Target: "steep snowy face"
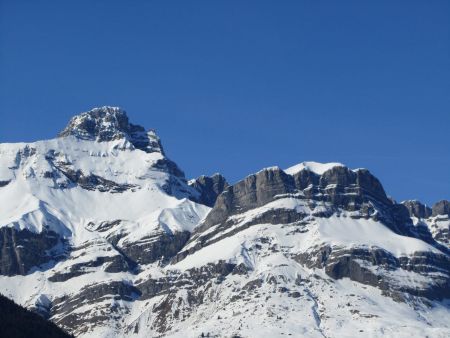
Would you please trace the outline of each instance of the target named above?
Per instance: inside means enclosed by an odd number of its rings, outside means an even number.
[[[130,124],[124,111],[118,108],[103,107],[75,116],[57,139],[26,144],[0,144],[0,180],[1,184],[0,197],[3,203],[3,211],[0,217],[0,225],[7,225],[39,232],[48,227],[60,233],[62,228],[68,228],[66,232],[73,233],[79,229],[78,222],[91,222],[121,219],[132,220],[140,219],[150,212],[171,204],[171,198],[176,204],[183,198],[192,198],[199,195],[198,191],[188,186],[183,173],[178,166],[164,155],[159,139],[154,132],[145,133],[143,128]],[[54,225],[63,218],[64,226]],[[163,202],[154,204],[148,204],[151,200]],[[134,207],[124,206],[128,203]]]
[[[112,141],[122,139],[128,140],[135,148],[148,152],[159,152],[164,154],[160,141],[153,130],[146,132],[144,128],[138,125],[134,125],[129,122],[126,112],[120,108],[116,107],[106,107],[95,108],[87,112],[78,115],[72,118],[67,126],[63,131],[59,133],[58,137],[74,136],[80,139],[87,140],[94,140],[100,142]]]
[[[176,164],[166,157],[156,134],[129,123],[125,112],[117,108],[101,107],[74,117],[57,139],[28,143],[0,144],[0,288],[1,292],[48,317],[52,314],[54,321],[68,328],[78,334],[93,324],[102,329],[110,325],[90,310],[107,311],[117,299],[132,300],[139,292],[129,285],[135,275],[150,265],[166,264],[184,245],[195,227],[211,208],[192,201],[200,199],[201,192],[188,185],[183,173]],[[116,307],[118,312],[128,311],[126,303]],[[72,297],[81,297],[82,301],[65,302]],[[22,283],[30,286],[22,289]],[[86,323],[79,327],[77,323]]]

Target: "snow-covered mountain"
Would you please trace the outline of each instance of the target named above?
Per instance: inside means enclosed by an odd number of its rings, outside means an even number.
[[[69,332],[82,337],[195,337],[204,336],[229,337],[338,337],[371,336],[450,337],[450,280],[449,201],[440,201],[431,209],[416,201],[395,202],[387,196],[380,182],[366,169],[350,169],[339,163],[304,162],[285,170],[275,167],[263,169],[230,186],[220,173],[187,181],[181,169],[166,156],[156,133],[130,123],[124,111],[118,108],[103,107],[75,116],[57,138],[36,143],[0,144],[0,292],[49,319]]]

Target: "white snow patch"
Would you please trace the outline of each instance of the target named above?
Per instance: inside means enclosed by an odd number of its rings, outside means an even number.
[[[325,172],[337,166],[344,167],[345,165],[341,163],[322,163],[310,161],[306,161],[293,166],[288,168],[284,170],[287,174],[292,175],[296,174],[302,170],[308,170],[315,173],[319,175],[321,175]]]

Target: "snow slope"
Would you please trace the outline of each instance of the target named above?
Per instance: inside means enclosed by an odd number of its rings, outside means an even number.
[[[142,228],[151,232],[154,226],[159,226],[158,217],[167,217],[170,212],[173,222],[169,222],[169,230],[176,231],[181,229],[192,230],[193,224],[205,215],[209,208],[169,195],[163,190],[171,175],[154,167],[156,162],[165,157],[159,152],[148,153],[132,149],[122,140],[107,142],[83,141],[70,136],[65,138],[26,144],[0,144],[0,167],[2,168],[0,180],[13,180],[9,184],[2,188],[0,196],[2,211],[0,218],[0,226],[13,226],[37,232],[42,231],[42,219],[47,213],[59,219],[66,229],[55,228],[56,224],[48,224],[52,229],[71,237],[75,241],[82,241],[93,234],[85,230],[84,225],[90,222],[111,221],[119,219],[142,223]],[[74,170],[80,170],[84,173],[94,174],[117,183],[133,185],[133,189],[120,193],[111,193],[87,190],[75,185],[71,186],[69,180],[54,169],[48,159],[48,154],[57,150],[56,158],[70,163]],[[186,219],[192,218],[193,222],[175,221],[180,217]],[[32,149],[33,155],[22,155],[27,153],[26,149]],[[67,184],[67,188],[60,187]]]

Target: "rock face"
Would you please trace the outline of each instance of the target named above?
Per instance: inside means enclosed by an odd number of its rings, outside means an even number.
[[[205,176],[201,176],[194,180],[189,181],[188,184],[195,189],[200,192],[200,196],[196,199],[200,203],[206,205],[210,207],[213,207],[218,196],[220,194],[229,186],[226,180],[221,174],[215,174],[211,177]]]
[[[111,322],[111,328],[116,329],[120,327],[119,322],[122,317],[130,312],[129,310],[121,306],[119,302],[127,302],[132,301],[137,298],[140,294],[139,290],[125,281],[112,281],[105,283],[100,282],[92,285],[84,286],[77,294],[69,295],[54,299],[52,304],[51,313],[52,317],[55,317],[55,323],[61,327],[66,328],[70,328],[75,331],[76,335],[87,334],[94,328],[97,322]],[[108,301],[112,301],[112,307]],[[79,308],[82,303],[83,307]]]
[[[124,111],[113,107],[103,107],[75,116],[57,139],[26,144],[0,144],[0,290],[10,297],[78,337],[181,337],[188,332],[193,336],[237,337],[284,336],[332,337],[365,335],[374,337],[407,335],[414,337],[450,335],[448,298],[450,287],[449,202],[441,200],[431,209],[417,201],[405,201],[401,205],[388,198],[379,180],[366,169],[353,170],[339,163],[324,164],[305,162],[285,170],[275,167],[263,169],[230,186],[220,174],[186,181],[183,171],[165,155],[160,141],[154,132],[130,123]]]
[[[301,193],[301,198],[330,203],[337,208],[342,208],[350,211],[363,210],[369,212],[369,202],[391,207],[392,203],[387,197],[379,181],[366,170],[352,171],[345,167],[334,167],[320,176],[305,169],[292,175],[287,174],[278,167],[263,170],[256,174],[249,176],[228,189],[218,197],[217,204],[208,216],[205,226],[209,226],[223,221],[233,214],[262,206],[283,195]]]
[[[147,264],[157,262],[166,263],[182,249],[190,237],[190,231],[181,231],[169,234],[162,232],[153,234],[143,238],[138,242],[121,242],[120,239],[121,239],[120,235],[107,236],[108,241],[127,258],[136,264]]]
[[[450,249],[450,202],[446,200],[441,200],[433,205],[432,209],[426,209],[425,212],[419,212],[419,210],[410,214],[415,224],[416,229],[427,229],[430,233],[434,240]],[[413,201],[415,205],[420,208],[420,202]],[[404,202],[404,205],[412,203],[409,201]]]
[[[443,215],[450,216],[450,202],[446,200],[442,200],[433,205],[432,210],[432,215],[434,216]]]
[[[379,288],[387,295],[399,301],[406,301],[410,295],[440,300],[450,298],[450,259],[447,255],[424,252],[418,252],[409,257],[405,256],[397,257],[388,251],[378,248],[371,249],[361,248],[351,248],[347,249],[325,246],[316,251],[300,254],[296,257],[297,261],[308,266],[323,268],[326,274],[334,279],[348,278],[354,281]],[[410,272],[431,280],[429,284],[406,284],[399,282],[399,275]]]
[[[411,200],[409,201],[405,201],[401,203],[408,209],[408,210],[411,217],[423,218],[427,218],[431,216],[432,212],[432,209],[416,200]]]
[[[62,240],[58,234],[52,231],[46,231],[36,234],[26,229],[22,230],[17,230],[13,228],[3,227],[0,231],[0,274],[8,276],[21,275],[25,275],[29,273],[32,268],[38,268],[44,264],[57,261],[63,258],[64,253],[62,249],[64,245]]]
[[[398,235],[419,239],[441,250],[436,252],[415,252],[410,255],[397,257],[386,249],[323,244],[319,243],[299,253],[286,252],[304,266],[323,269],[326,274],[334,279],[348,278],[352,280],[379,288],[388,295],[397,300],[406,299],[406,294],[440,300],[450,297],[448,292],[450,284],[450,261],[449,252],[432,238],[428,227],[414,226],[408,215],[430,216],[432,212],[419,202],[406,202],[400,206],[388,199],[379,181],[368,170],[359,170],[353,171],[343,166],[335,166],[319,174],[306,169],[290,174],[276,167],[266,169],[248,177],[227,189],[219,196],[215,205],[204,221],[197,227],[185,248],[174,258],[173,262],[183,264],[183,260],[214,245],[250,228],[264,224],[273,224],[300,225],[291,232],[307,233],[313,230],[314,218],[333,218],[336,214],[358,219],[367,219],[379,222]],[[417,274],[417,278],[433,279],[431,283],[407,285],[403,284],[398,277],[405,273]]]
[[[230,220],[235,215],[257,208],[284,197],[293,197],[301,201],[305,201],[312,206],[323,203],[330,206],[321,210],[318,216],[327,217],[340,210],[352,212],[354,217],[374,218],[381,221],[392,230],[398,234],[423,237],[424,240],[430,240],[428,235],[411,232],[408,210],[402,205],[395,204],[387,197],[381,184],[368,170],[360,169],[354,171],[342,166],[336,166],[326,171],[321,175],[305,169],[290,175],[277,167],[265,169],[248,177],[225,190],[217,199],[216,203],[204,222],[194,232],[191,242],[198,240],[195,248],[190,248],[189,253],[193,253],[195,249],[202,247],[205,242],[227,228],[232,226],[237,222]],[[301,220],[305,215],[296,212],[276,211],[270,210],[259,216],[259,221],[288,223]],[[204,231],[218,224],[213,231],[209,231],[204,235]],[[176,257],[177,261],[188,252],[182,252]]]

